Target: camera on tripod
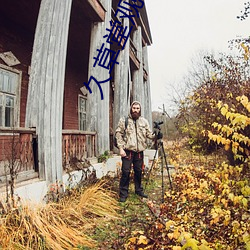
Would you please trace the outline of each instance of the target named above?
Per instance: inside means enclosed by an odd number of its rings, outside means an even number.
[[[163,123],[163,121],[157,122],[158,121],[154,121],[154,129],[156,129],[161,130],[160,125],[164,124]]]
[[[163,138],[163,134],[162,134],[160,125],[164,124],[163,123],[163,121],[154,121],[154,129],[155,139],[154,143],[155,153],[151,167],[148,173],[148,178],[145,186],[145,190],[149,179],[150,174],[153,168],[156,159],[156,155],[158,157],[162,160],[160,160],[161,164],[161,168],[162,184],[162,204],[164,201],[164,161],[165,163],[165,168],[166,166],[169,181],[170,189],[172,189],[172,182],[170,174],[165,151],[162,138]],[[158,152],[158,156],[157,155]]]
[[[156,140],[164,138],[163,137],[163,135],[160,130],[161,130],[160,125],[164,124],[163,123],[163,121],[159,121],[161,122],[154,121],[154,127],[155,131],[154,132],[156,136],[155,140],[156,138]]]

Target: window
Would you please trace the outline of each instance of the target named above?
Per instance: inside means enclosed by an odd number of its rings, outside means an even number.
[[[78,105],[79,121],[79,130],[87,131],[86,130],[86,105],[87,99],[85,97],[81,96],[80,95],[78,101]]]
[[[19,122],[19,91],[19,87],[20,73],[16,71],[6,69],[8,68],[6,67],[2,68],[2,65],[0,68],[0,126],[5,127],[11,127],[18,126]]]

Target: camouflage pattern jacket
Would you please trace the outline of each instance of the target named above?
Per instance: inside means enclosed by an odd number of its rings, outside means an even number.
[[[140,116],[136,121],[132,119],[131,115],[129,115],[128,118],[128,123],[126,131],[125,130],[125,117],[122,117],[119,121],[118,126],[115,132],[115,135],[117,140],[118,148],[121,148],[133,151],[139,152],[144,151],[147,147],[147,138],[153,140],[155,137],[151,130],[148,122],[144,117]]]

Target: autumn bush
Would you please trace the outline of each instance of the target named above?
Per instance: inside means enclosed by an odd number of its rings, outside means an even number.
[[[234,98],[243,95],[250,98],[249,51],[249,46],[241,42],[238,46],[238,54],[220,54],[216,56],[207,53],[202,56],[203,63],[190,73],[191,77],[187,78],[186,83],[189,87],[185,96],[179,103],[179,111],[176,118],[178,126],[181,129],[182,133],[188,136],[190,148],[197,152],[206,153],[211,153],[221,147],[215,143],[208,143],[208,138],[203,135],[201,131],[210,129],[211,125],[215,122],[221,124],[225,124],[227,121],[226,117],[222,116],[220,111],[217,106],[219,102],[225,103],[229,106],[238,110],[239,113],[244,112],[243,106]]]
[[[177,171],[172,175],[173,189],[166,191],[163,204],[162,202],[160,215],[156,221],[152,223],[148,230],[144,232],[136,232],[136,235],[132,235],[127,244],[125,249],[153,249],[157,250],[164,249],[183,250],[181,249],[221,250],[250,249],[250,218],[249,214],[250,202],[250,190],[249,175],[244,175],[242,166],[231,166],[225,162],[214,164],[216,165],[202,164],[200,160],[194,161],[190,164],[183,163],[188,161],[183,156],[188,157],[188,152],[184,152],[183,147],[175,146],[175,154],[182,156],[173,160]],[[169,147],[166,151],[170,151]]]
[[[236,99],[244,108],[244,110],[240,109],[242,111],[238,113],[235,106],[231,107],[227,104],[220,102],[217,105],[220,111],[222,116],[226,118],[226,123],[222,124],[215,121],[212,125],[214,129],[214,133],[209,130],[208,133],[209,140],[213,141],[224,146],[226,151],[232,152],[234,159],[229,162],[233,163],[245,163],[246,167],[249,168],[248,164],[250,160],[250,115],[249,117],[250,111],[250,102],[247,96],[243,95],[236,98]]]

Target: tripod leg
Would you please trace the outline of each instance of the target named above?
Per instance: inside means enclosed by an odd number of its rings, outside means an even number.
[[[148,175],[145,185],[144,190],[145,192],[150,176],[151,172],[155,162],[157,153],[158,152],[158,148],[157,146],[155,153],[152,163],[150,169],[148,173]]]
[[[163,152],[164,159],[165,161],[166,167],[168,174],[169,181],[170,189],[172,189],[172,182],[170,174],[169,169],[167,162],[166,154],[163,146],[163,143],[161,143],[161,147]]]
[[[161,175],[162,181],[161,179],[162,183],[162,203],[164,203],[164,192],[165,194],[164,185],[164,176],[163,161],[162,149],[161,147],[159,151],[161,152]]]

